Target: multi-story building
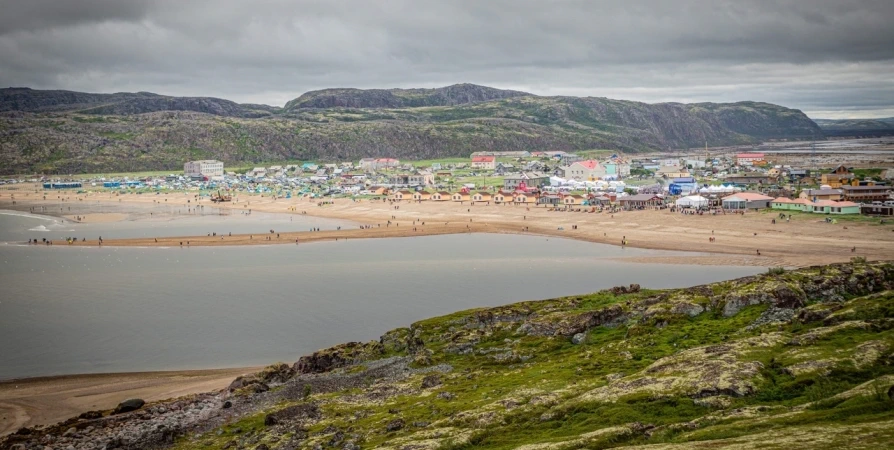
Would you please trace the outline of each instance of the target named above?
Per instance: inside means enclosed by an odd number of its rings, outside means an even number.
[[[830,186],[832,188],[839,188],[844,185],[849,184],[854,179],[855,175],[848,170],[845,166],[839,166],[830,173],[825,173],[821,175],[821,184]]]
[[[548,175],[536,172],[522,172],[524,173],[513,175],[509,175],[504,178],[503,188],[509,190],[515,190],[523,183],[528,188],[540,188],[550,184],[549,177]]]
[[[576,162],[564,168],[564,172],[565,178],[580,181],[595,181],[606,176],[606,171],[605,167],[594,160],[586,160],[584,161]]]
[[[496,156],[474,156],[471,160],[471,167],[477,169],[482,169],[491,170],[495,169],[496,165]]]
[[[224,175],[224,169],[223,162],[215,160],[199,160],[197,161],[192,161],[184,163],[184,172],[187,177],[216,177]]]
[[[845,185],[841,187],[843,200],[858,203],[870,203],[874,201],[886,201],[891,200],[890,196],[892,189],[890,186],[879,185],[871,186],[855,186]]]

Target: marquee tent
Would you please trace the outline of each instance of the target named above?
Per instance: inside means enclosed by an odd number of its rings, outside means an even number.
[[[679,207],[690,207],[694,208],[707,207],[709,203],[708,199],[698,195],[693,195],[689,196],[686,196],[679,199],[674,204]]]

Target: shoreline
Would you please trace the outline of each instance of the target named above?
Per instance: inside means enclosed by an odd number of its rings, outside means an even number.
[[[676,214],[664,209],[602,213],[550,211],[542,207],[459,204],[455,202],[399,203],[337,199],[324,207],[306,199],[278,199],[250,196],[238,204],[212,205],[206,200],[198,203],[200,207],[283,215],[296,215],[350,221],[356,225],[338,230],[273,233],[118,239],[106,239],[101,246],[174,248],[209,247],[256,245],[297,245],[298,252],[303,244],[341,240],[412,237],[470,233],[513,234],[576,240],[617,246],[623,238],[633,248],[690,253],[686,255],[649,255],[612,258],[617,261],[636,263],[802,267],[849,261],[854,255],[872,260],[889,259],[894,252],[894,234],[891,226],[879,226],[865,222],[844,221],[836,225],[823,223],[823,215],[795,217],[791,222],[770,223],[776,213],[758,213],[694,216]],[[0,381],[0,436],[14,431],[21,427],[55,423],[89,410],[110,409],[126,398],[139,397],[149,402],[223,389],[238,376],[261,368],[220,369],[59,375]],[[9,195],[0,195],[0,209],[9,209],[38,217],[71,220],[65,216],[92,215],[106,219],[144,221],[143,213],[123,213],[114,209],[130,210],[162,205],[188,209],[196,206],[185,193],[157,196],[89,194],[72,196],[63,200],[73,211],[56,215],[50,212],[28,212],[28,206],[58,205],[61,199],[43,200],[34,195],[16,194],[14,206]],[[56,240],[53,246],[100,247],[96,238],[70,244]],[[155,220],[183,215],[156,216]],[[167,198],[167,204],[158,201]]]
[[[11,379],[0,381],[0,436],[14,432],[21,427],[54,424],[89,410],[109,410],[125,399],[139,397],[148,402],[159,401],[226,388],[237,376],[258,371],[261,367],[210,369],[58,375]]]
[[[591,213],[584,207],[575,208],[577,212],[551,211],[541,206],[472,204],[468,202],[427,202],[333,199],[323,206],[313,199],[301,198],[286,199],[244,194],[236,196],[237,202],[219,204],[184,193],[168,193],[156,195],[118,194],[103,192],[81,194],[54,192],[56,198],[44,200],[41,193],[20,191],[0,196],[0,207],[28,213],[27,207],[44,208],[48,205],[72,205],[64,214],[38,210],[31,214],[67,219],[72,216],[102,214],[102,219],[145,220],[142,214],[117,214],[109,209],[162,207],[183,209],[198,208],[232,212],[254,212],[350,221],[354,225],[340,230],[302,231],[257,234],[207,235],[150,238],[104,239],[103,246],[126,247],[181,247],[208,246],[278,245],[330,241],[347,239],[405,237],[468,233],[500,233],[564,238],[618,246],[624,239],[631,248],[696,253],[700,255],[664,257],[660,261],[671,264],[742,265],[800,267],[846,262],[856,255],[871,260],[888,259],[894,252],[894,227],[844,219],[838,224],[824,223],[825,215],[796,215],[791,222],[771,223],[777,212],[712,215],[683,215],[666,210],[649,210]],[[75,242],[72,246],[99,246],[98,239]],[[70,245],[62,241],[54,241],[54,245]],[[182,217],[180,212],[169,217]]]

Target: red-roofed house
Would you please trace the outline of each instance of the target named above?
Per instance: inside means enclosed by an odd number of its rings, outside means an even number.
[[[566,178],[578,181],[596,181],[606,176],[606,168],[595,160],[586,160],[573,163],[564,169],[565,175]]]
[[[762,163],[766,156],[762,153],[741,153],[736,155],[737,165],[744,165],[749,166]]]
[[[477,156],[473,157],[472,156],[471,165],[472,168],[481,169],[486,169],[491,170],[495,169],[496,160],[496,156]]]

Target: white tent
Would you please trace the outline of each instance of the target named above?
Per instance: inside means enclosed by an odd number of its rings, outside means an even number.
[[[689,196],[686,196],[679,199],[674,204],[679,207],[690,207],[694,208],[707,207],[709,203],[708,199],[698,195],[693,195]]]

